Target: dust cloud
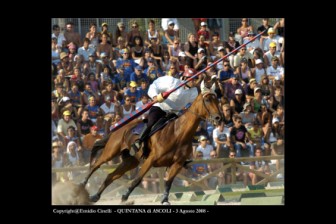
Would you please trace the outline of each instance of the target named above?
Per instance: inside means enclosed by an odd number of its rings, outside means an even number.
[[[68,182],[59,182],[55,184],[52,190],[52,204],[55,205],[91,205],[91,203],[89,199],[89,194],[85,187],[74,183],[70,181]]]

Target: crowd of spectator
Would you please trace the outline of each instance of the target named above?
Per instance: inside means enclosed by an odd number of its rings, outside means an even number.
[[[247,156],[251,157],[263,155],[280,155],[284,153],[284,48],[284,19],[280,19],[274,26],[270,25],[268,18],[264,18],[257,30],[248,24],[248,18],[242,18],[241,25],[236,32],[230,32],[227,38],[219,36],[220,20],[213,18],[192,18],[195,29],[195,33],[189,33],[186,43],[181,43],[178,20],[174,18],[163,18],[161,27],[152,20],[148,20],[148,29],[143,36],[136,21],[132,21],[130,31],[126,31],[125,23],[119,22],[116,27],[111,27],[106,23],[102,23],[100,27],[92,23],[83,40],[74,30],[74,23],[68,22],[63,33],[57,24],[53,25],[52,32],[52,103],[52,159],[53,167],[57,167],[88,164],[90,152],[95,141],[102,138],[108,134],[111,126],[141,106],[151,101],[147,94],[149,85],[157,78],[166,75],[182,78],[182,74],[188,67],[199,71],[241,45],[252,39],[256,34],[266,30],[264,34],[215,66],[198,76],[195,85],[200,88],[202,80],[207,80],[214,75],[217,77],[213,89],[217,94],[224,119],[215,127],[205,121],[201,122],[192,141],[194,145],[193,158],[210,159],[214,157],[223,158]],[[192,176],[196,178],[216,169],[216,165],[194,164]],[[215,181],[208,181],[209,185],[230,183],[230,172],[228,168],[227,173],[220,172]],[[246,184],[249,177],[254,185],[257,181],[257,177],[239,170],[238,175]],[[250,163],[251,169],[262,169],[269,172],[267,160],[262,163]],[[72,179],[74,174],[61,178]],[[281,168],[277,160],[277,169]]]

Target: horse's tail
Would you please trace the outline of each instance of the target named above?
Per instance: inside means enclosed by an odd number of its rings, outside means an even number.
[[[94,159],[97,155],[100,150],[104,149],[104,148],[108,141],[110,137],[113,132],[110,132],[109,134],[102,139],[95,142],[91,151],[90,160],[90,169],[93,164],[92,163]],[[131,130],[134,126],[140,122],[143,122],[140,120],[134,120],[127,124],[127,127],[129,127],[125,130]],[[119,131],[122,129],[118,130]]]
[[[96,156],[100,150],[104,148],[108,141],[110,136],[110,134],[108,135],[104,138],[95,142],[91,151],[90,160],[90,167],[92,166],[92,162],[93,160]]]

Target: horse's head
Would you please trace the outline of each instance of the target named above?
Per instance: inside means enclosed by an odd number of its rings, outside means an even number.
[[[197,108],[196,106],[197,113],[195,110],[194,113],[197,114],[201,119],[205,120],[209,120],[212,124],[216,124],[222,119],[222,115],[219,106],[219,102],[218,102],[216,94],[212,92],[208,91],[207,92],[203,92],[198,96],[197,101]]]

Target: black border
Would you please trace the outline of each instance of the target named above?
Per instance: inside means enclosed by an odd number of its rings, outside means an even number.
[[[34,164],[36,172],[33,179],[33,189],[34,200],[42,199],[37,209],[41,212],[50,214],[54,217],[69,217],[69,215],[58,215],[53,213],[53,209],[71,209],[80,208],[105,209],[110,207],[114,209],[121,208],[157,208],[162,209],[162,206],[86,206],[51,206],[51,174],[50,170],[51,166],[50,147],[51,147],[50,124],[50,116],[44,107],[51,109],[49,104],[51,88],[50,75],[50,40],[51,28],[47,29],[45,28],[43,34],[39,33],[42,46],[48,46],[35,52],[37,58],[42,59],[39,63],[44,64],[36,75],[40,81],[38,87],[34,87],[38,100],[37,109],[43,112],[36,115],[36,110],[32,110],[31,118],[38,116],[38,122],[33,126],[38,129],[33,132],[41,134],[37,143],[41,145],[35,150],[42,150],[36,153],[43,156]],[[297,121],[295,118],[293,121],[292,113],[298,105],[292,94],[296,95],[295,89],[295,79],[293,79],[294,73],[290,68],[294,64],[294,60],[290,51],[291,42],[288,37],[291,31],[291,23],[296,23],[290,18],[286,17],[286,65],[285,69],[286,77],[285,92],[286,90],[286,123],[285,142],[286,146],[285,191],[286,200],[284,206],[262,206],[263,212],[258,214],[272,213],[269,209],[277,208],[282,210],[294,201],[294,195],[291,196],[292,188],[291,184],[296,180],[292,178],[293,172],[286,172],[291,169],[292,164],[294,160],[293,157],[294,152],[290,150],[294,148],[288,144],[294,142],[293,137],[295,128],[293,126]],[[219,215],[225,219],[229,218],[228,214],[237,211],[239,216],[235,215],[235,218],[243,218],[246,211],[255,211],[253,207],[261,207],[259,206],[171,206],[173,209],[178,208],[187,209],[191,207],[204,208],[210,211],[205,215]],[[50,27],[51,18],[68,17],[71,16],[64,16],[54,15],[47,19],[39,21],[44,27]],[[216,17],[212,14],[207,13],[201,17]],[[185,13],[180,11],[181,15],[175,15],[175,17],[186,17]],[[165,214],[151,214],[152,217],[171,214],[163,213]],[[229,16],[229,15],[221,13],[217,17]],[[197,218],[205,214],[194,215],[191,215]],[[139,216],[144,214],[137,214],[133,213],[132,216]],[[131,214],[121,214],[120,217],[127,216]],[[49,56],[41,57],[41,53]],[[258,18],[258,16],[249,16],[252,18]],[[189,218],[191,214],[186,214],[185,216]],[[111,214],[98,214],[102,216]],[[33,157],[29,153],[28,158]],[[43,194],[41,190],[47,190]],[[154,15],[150,17],[160,17]],[[230,16],[234,18],[239,16]],[[23,83],[26,89],[26,83]],[[114,15],[110,17],[118,17]],[[75,17],[73,14],[71,17]],[[83,18],[88,16],[82,16]]]

